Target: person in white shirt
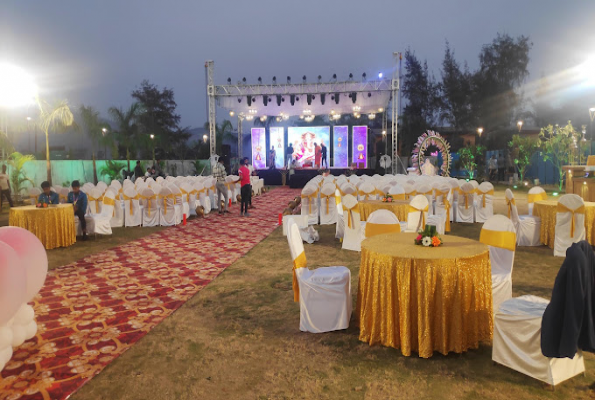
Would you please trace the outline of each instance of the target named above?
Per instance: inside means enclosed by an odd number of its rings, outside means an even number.
[[[0,174],[0,211],[2,208],[2,203],[5,196],[8,201],[10,207],[13,207],[13,201],[12,203],[10,184],[9,177],[7,173],[6,174],[7,169],[6,165],[2,165],[2,171]]]
[[[488,164],[489,170],[489,177],[490,181],[495,180],[497,177],[498,166],[498,162],[494,154],[491,158],[489,161],[489,166]]]

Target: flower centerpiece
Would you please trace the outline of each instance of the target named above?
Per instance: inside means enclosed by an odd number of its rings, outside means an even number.
[[[48,208],[48,203],[44,201],[41,202],[36,204],[36,207],[39,208]]]
[[[442,241],[441,237],[437,234],[436,230],[436,226],[430,225],[426,225],[424,230],[418,232],[418,235],[413,242],[417,245],[422,245],[425,247],[437,247],[441,245]]]
[[[393,202],[394,200],[392,196],[388,194],[387,194],[382,197],[382,202]]]

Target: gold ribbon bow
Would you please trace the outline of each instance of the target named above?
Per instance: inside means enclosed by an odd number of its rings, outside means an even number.
[[[183,196],[186,196],[186,202],[190,203],[189,202],[189,193],[191,193],[184,190],[185,189],[180,188],[180,190],[182,194],[182,202],[183,200]]]
[[[296,273],[296,269],[301,268],[307,268],[307,262],[305,252],[303,252],[293,260],[293,269],[292,276],[293,274],[292,284],[294,295],[294,302],[299,302],[299,285]]]
[[[408,193],[406,193],[407,198],[410,198],[416,196],[418,194],[416,190],[414,190]]]
[[[309,212],[307,213],[311,214],[312,212],[312,197],[317,198],[318,192],[319,191],[316,191],[309,195],[301,194],[301,198],[303,199],[307,198],[308,200]]]
[[[89,202],[94,201],[95,203],[96,213],[99,214],[99,200],[101,200],[101,197],[95,198],[89,195],[88,196],[88,200]]]
[[[334,194],[329,195],[321,194],[321,202],[322,200],[322,199],[326,199],[326,213],[328,216],[329,212],[329,204],[330,198],[334,196]]]
[[[416,212],[420,212],[421,214],[422,224],[421,228],[425,227],[426,223],[426,214],[424,213],[427,213],[429,209],[429,206],[424,207],[426,208],[420,209],[419,209],[411,205],[409,207],[409,213]]]
[[[544,192],[540,192],[542,193],[528,194],[527,201],[529,203],[534,203],[538,201],[547,200],[547,194]]]
[[[167,199],[174,199],[174,204],[176,199],[176,198],[175,194],[170,194],[166,195],[160,196],[162,198],[163,202],[164,215],[165,214],[167,214]]]
[[[482,208],[485,208],[486,206],[486,195],[494,195],[494,190],[492,189],[486,192],[482,192],[478,189],[476,190],[477,194],[482,196]]]
[[[110,199],[112,198],[106,197],[104,196],[103,200],[103,204],[108,206],[112,206],[114,207],[113,212],[113,216],[115,216],[115,199]]]
[[[451,229],[450,214],[451,205],[447,197],[443,195],[443,201],[446,213],[445,226],[445,231],[450,233]]]
[[[353,221],[352,223],[353,218],[352,213],[356,213],[359,214],[359,208],[358,210],[354,209],[359,206],[356,204],[357,205],[352,208],[347,208],[344,204],[343,207],[344,212],[348,212],[348,225],[347,223],[348,228],[353,229]]]
[[[571,223],[571,227],[570,238],[574,237],[575,225],[575,214],[584,214],[585,212],[585,207],[584,205],[574,210],[570,209],[563,204],[559,203],[557,205],[557,212],[562,213],[568,212],[572,214]]]
[[[382,234],[395,233],[401,233],[400,224],[380,224],[367,222],[365,226],[365,234],[366,238],[367,238]]]
[[[485,229],[482,229],[480,233],[480,242],[485,244],[489,246],[501,248],[506,249],[511,251],[515,251],[516,241],[516,233],[512,232],[504,231],[497,231]]]
[[[123,194],[124,201],[129,201],[130,215],[134,215],[133,212],[133,200],[137,200],[139,199],[139,195],[137,194],[138,195],[131,197],[126,196],[128,195]]]
[[[514,198],[510,199],[506,198],[506,201],[508,209],[508,217],[510,220],[511,216],[512,206],[515,205],[516,207],[516,203]]]

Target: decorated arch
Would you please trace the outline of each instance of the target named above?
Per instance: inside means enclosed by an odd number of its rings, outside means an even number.
[[[440,170],[440,174],[443,176],[449,176],[450,169],[450,165],[452,161],[452,157],[450,151],[450,144],[437,132],[428,130],[419,137],[412,151],[412,167],[421,174],[421,167],[423,164],[426,156],[425,153],[431,146],[435,146],[442,155],[442,164]]]

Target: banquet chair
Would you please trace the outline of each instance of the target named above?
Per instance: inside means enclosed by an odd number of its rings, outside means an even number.
[[[184,181],[179,187],[182,194],[182,213],[186,215],[187,219],[191,215],[193,210],[195,215],[195,207],[191,209],[190,205],[192,199],[192,204],[196,203],[195,202],[195,198],[191,199],[193,190],[191,185]]]
[[[87,193],[88,203],[88,208],[87,212],[91,215],[99,214],[101,213],[102,205],[103,192],[102,192],[101,188],[96,187],[91,189],[90,193]]]
[[[219,208],[219,204],[216,186],[217,182],[217,178],[210,178],[208,179],[208,183],[209,184],[205,183],[205,186],[208,190],[208,195],[210,199],[211,209],[218,210]]]
[[[474,223],[474,198],[475,190],[470,182],[466,182],[460,187],[460,191],[458,196],[457,213],[457,222],[470,223]]]
[[[583,199],[579,196],[575,194],[567,194],[560,197],[557,207],[554,244],[554,256],[564,257],[568,248],[574,243],[585,239],[586,235],[584,221],[585,205]]]
[[[342,249],[357,251],[361,251],[361,228],[359,208],[359,204],[355,196],[349,194],[342,197],[342,203],[343,213],[344,235],[342,245]]]
[[[538,186],[535,186],[529,190],[527,198],[528,208],[528,215],[532,216],[533,214],[534,203],[538,201],[547,200],[547,195],[544,189]]]
[[[196,206],[201,205],[204,209],[204,216],[208,215],[211,210],[211,203],[210,198],[208,195],[208,189],[203,182],[198,182],[194,184],[194,189],[196,190],[196,194],[197,202]]]
[[[225,178],[225,184],[227,188],[228,194],[228,198],[231,199],[232,203],[233,203],[237,202],[236,195],[240,193],[236,191],[236,184],[234,183],[238,178],[232,175],[230,175]]]
[[[425,195],[417,195],[411,199],[409,206],[409,210],[407,219],[406,223],[401,223],[402,231],[409,232],[417,232],[425,228],[429,206],[428,200]]]
[[[417,193],[415,189],[415,185],[410,183],[404,183],[403,186],[405,193],[405,197],[408,201],[409,200],[416,196]]]
[[[88,183],[84,183],[80,189],[81,190],[88,195],[91,191],[92,190],[95,188],[94,184],[87,182]]]
[[[516,230],[511,220],[502,215],[494,215],[484,223],[480,233],[480,241],[488,246],[492,271],[493,310],[498,310],[499,305],[512,297],[512,272],[514,261],[516,242]]]
[[[359,201],[370,200],[376,200],[377,198],[376,189],[372,183],[368,182],[364,182],[359,186],[358,193],[358,199]]]
[[[344,235],[344,221],[343,216],[342,199],[341,192],[338,187],[335,191],[335,201],[337,213],[336,231],[335,238],[343,240]]]
[[[106,194],[109,192],[113,193],[114,197],[114,204],[113,215],[110,221],[110,225],[112,228],[117,227],[124,227],[124,212],[122,202],[119,196],[118,190],[115,186],[111,186],[106,190]],[[104,196],[104,205],[105,203],[105,194]]]
[[[30,201],[30,204],[35,205],[36,205],[39,197],[42,192],[39,188],[34,187],[30,189],[29,189],[28,193]]]
[[[70,189],[66,187],[62,187],[57,193],[59,196],[59,202],[62,204],[64,204],[68,202],[68,195],[70,191]]]
[[[541,246],[540,237],[541,218],[528,215],[519,217],[514,196],[510,189],[506,189],[505,194],[505,198],[507,205],[509,218],[511,219],[516,229],[517,239],[517,246]]]
[[[124,189],[123,195],[124,201],[124,221],[125,227],[131,227],[140,226],[142,222],[142,217],[139,202],[139,197],[134,186],[130,186]]]
[[[460,188],[460,184],[458,180],[454,178],[450,178],[448,182],[450,186],[452,194],[451,213],[451,222],[457,222],[457,212],[459,195],[461,191]]]
[[[428,215],[433,215],[434,213],[433,198],[433,194],[434,190],[432,188],[428,183],[421,182],[416,185],[415,184],[416,195],[423,195],[427,198],[429,206],[428,213]]]
[[[181,223],[183,219],[183,213],[184,207],[182,198],[182,193],[179,187],[172,183],[168,185],[168,187],[173,195],[174,201],[174,206],[176,222],[176,225]]]
[[[145,188],[140,194],[140,202],[142,206],[142,227],[148,227],[159,226],[160,222],[160,213],[158,203],[158,195],[150,188]]]
[[[301,215],[308,215],[308,224],[313,225],[318,224],[319,213],[318,192],[318,188],[313,184],[309,184],[305,186],[301,193]]]
[[[160,193],[159,198],[160,205],[159,206],[159,214],[160,212],[159,220],[161,226],[170,226],[177,225],[176,211],[175,206],[176,199],[174,194],[173,194],[170,186],[166,186],[168,187],[163,187]]]
[[[435,190],[435,211],[434,215],[429,215],[426,224],[436,226],[438,234],[443,234],[450,231],[451,226],[450,222],[452,213],[452,193],[448,184],[444,184]]]
[[[486,221],[493,216],[493,208],[494,188],[492,184],[488,182],[482,182],[476,190],[477,199],[475,205],[475,222],[482,223]]]
[[[336,187],[333,182],[324,183],[320,191],[320,225],[329,225],[337,223],[337,206],[335,197],[335,193]]]
[[[322,267],[312,271],[308,269],[302,240],[298,226],[293,222],[289,227],[287,238],[293,262],[293,285],[294,301],[300,303],[300,330],[305,332],[318,333],[347,329],[349,325],[352,309],[352,302],[350,285],[351,277],[350,270],[344,266]]]
[[[372,237],[377,235],[391,233],[401,233],[401,227],[398,219],[394,213],[388,210],[384,210],[380,209],[373,212],[369,215],[365,224],[362,223],[362,230],[364,234],[364,239]]]
[[[104,194],[108,187],[108,186],[105,182],[101,181],[99,181],[95,187],[101,191],[102,195]]]
[[[406,194],[405,195],[405,190],[403,186],[399,184],[394,184],[396,185],[391,185],[389,190],[388,193],[393,199],[398,200],[405,200]]]
[[[96,235],[112,235],[111,220],[115,214],[115,194],[111,191],[106,191],[102,198],[102,202],[101,211],[99,214],[91,214],[91,218],[93,219],[93,224],[94,228],[93,233]],[[100,191],[100,188],[94,189]]]

